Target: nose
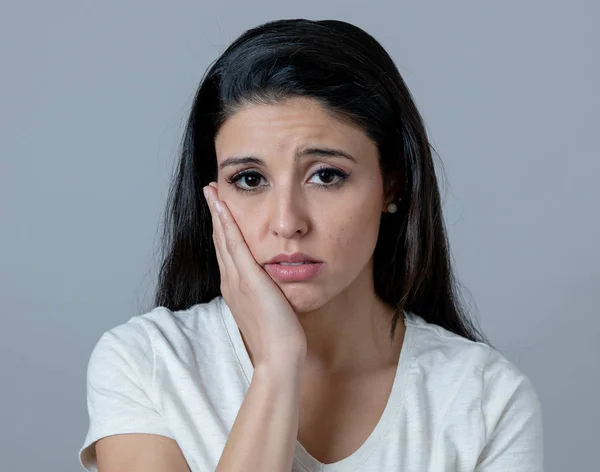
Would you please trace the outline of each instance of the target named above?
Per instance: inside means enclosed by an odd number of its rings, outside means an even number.
[[[272,234],[284,238],[291,238],[295,236],[307,234],[309,226],[308,215],[306,211],[306,203],[301,194],[290,191],[272,192],[270,196],[271,200],[270,205],[271,209],[269,217],[269,223]]]

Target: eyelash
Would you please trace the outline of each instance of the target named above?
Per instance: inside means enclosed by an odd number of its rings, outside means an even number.
[[[331,173],[340,179],[338,181],[330,184],[315,184],[316,186],[321,188],[334,187],[340,187],[349,176],[350,175],[338,169],[329,167],[324,167],[319,169],[311,175],[322,173]],[[239,187],[236,183],[243,178],[247,176],[256,176],[260,178],[264,178],[261,174],[255,171],[243,171],[231,177],[228,181],[233,186],[234,190],[246,193],[256,192],[260,190],[261,186],[259,186],[249,189]]]

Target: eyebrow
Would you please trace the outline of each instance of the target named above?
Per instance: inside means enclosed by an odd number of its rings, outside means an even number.
[[[333,148],[318,148],[310,147],[312,148],[307,148],[297,151],[295,155],[295,162],[298,162],[301,158],[309,156],[331,157],[347,159],[357,164],[357,159],[345,151]],[[218,167],[221,171],[224,167],[242,164],[254,164],[264,166],[265,162],[260,158],[253,156],[242,156],[238,157],[231,157],[224,160]]]

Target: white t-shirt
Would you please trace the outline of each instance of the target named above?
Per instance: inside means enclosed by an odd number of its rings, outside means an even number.
[[[425,320],[414,313],[405,312],[406,332],[391,393],[381,418],[369,437],[356,452],[336,463],[323,464],[310,455],[300,442],[296,441],[292,472],[379,472],[383,471],[448,472],[539,472],[543,470],[542,412],[538,397],[530,381],[499,352],[482,343],[467,340]],[[101,437],[125,433],[152,433],[176,439],[192,472],[213,472],[216,467],[253,376],[253,368],[234,317],[221,296],[179,312],[158,307],[104,333],[91,353],[87,373],[87,402],[90,424],[79,458],[82,465],[87,471],[97,471],[94,444]]]

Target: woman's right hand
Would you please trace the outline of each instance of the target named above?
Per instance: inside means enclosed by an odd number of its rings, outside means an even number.
[[[221,293],[232,313],[248,347],[252,354],[255,368],[260,365],[283,367],[292,363],[303,363],[306,352],[307,342],[305,333],[294,310],[281,290],[264,269],[257,263],[249,249],[235,220],[224,202],[218,199],[216,183],[211,182],[204,190],[212,218],[213,236],[221,277]],[[217,211],[216,202],[222,211]]]

